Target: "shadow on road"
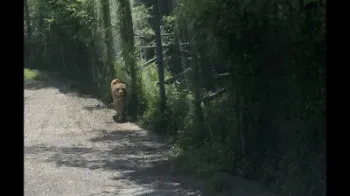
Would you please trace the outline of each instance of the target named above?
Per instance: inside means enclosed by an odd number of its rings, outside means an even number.
[[[96,105],[88,106],[84,106],[83,109],[85,109],[91,112],[94,110],[103,110],[107,108],[109,108],[109,109],[111,108],[104,105],[100,105],[98,104]]]
[[[65,147],[59,146],[53,146],[37,145],[25,147],[25,156],[31,156],[40,153],[40,157],[44,157],[43,161],[55,163],[58,167],[63,166],[69,167],[84,168],[92,170],[98,170],[115,171],[115,175],[112,180],[120,182],[125,182],[138,185],[148,189],[147,193],[141,193],[136,195],[184,195],[179,193],[179,189],[186,189],[186,192],[196,192],[197,188],[193,180],[173,170],[168,159],[169,144],[167,146],[162,138],[157,137],[154,133],[145,131],[135,128],[137,130],[97,130],[93,131],[95,135],[86,141],[93,145],[85,145],[90,148],[78,146],[69,146]],[[62,93],[82,97],[93,97],[87,93],[78,90],[78,87],[62,80],[50,79],[47,81],[41,81],[25,80],[24,88],[28,90],[39,90],[45,88],[56,88]],[[105,105],[95,105],[93,106],[87,106],[83,108],[90,111],[94,110],[105,109]],[[117,192],[110,193],[102,192],[101,195],[111,194],[114,195],[120,195],[119,191],[126,187],[114,187]],[[193,194],[198,196],[198,193]]]
[[[53,162],[60,166],[87,168],[92,170],[97,169],[117,171],[121,174],[116,176],[112,180],[121,181],[128,181],[146,188],[152,191],[140,195],[180,195],[178,189],[181,187],[186,189],[186,192],[192,192],[196,195],[199,195],[197,186],[193,184],[194,180],[184,176],[173,170],[167,157],[168,145],[165,145],[161,138],[158,138],[150,132],[135,130],[122,130],[114,131],[100,130],[97,135],[88,141],[98,144],[99,143],[110,146],[110,148],[101,151],[99,148],[58,147],[48,146],[33,146],[24,148],[26,154],[33,154],[44,153],[47,158],[46,162]],[[111,194],[118,194],[118,192],[108,193]]]
[[[24,82],[24,89],[31,90],[39,90],[39,89],[52,87],[52,85],[47,82],[39,81],[37,81],[25,79]]]
[[[40,81],[29,79],[25,79],[24,82],[24,89],[29,90],[38,90],[46,88],[54,88],[58,89],[58,91],[64,94],[71,94],[71,95],[80,97],[85,98],[94,98],[98,99],[97,95],[96,97],[96,92],[94,92],[90,86],[86,86],[86,87],[79,83],[69,80],[70,79],[59,78],[56,76],[50,76],[48,80],[46,81]],[[95,106],[90,106],[92,107],[88,109],[96,109]],[[108,102],[103,104],[108,105]],[[107,106],[102,106],[103,109]]]

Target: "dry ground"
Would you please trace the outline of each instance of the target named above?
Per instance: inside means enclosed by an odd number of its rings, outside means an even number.
[[[150,132],[144,130],[132,123],[115,123],[112,117],[114,113],[112,110],[103,107],[103,103],[94,98],[81,96],[68,89],[63,83],[55,81],[42,82],[30,80],[25,80],[25,132],[25,178],[24,195],[29,196],[77,196],[110,195],[132,196],[151,195],[159,196],[174,195],[207,195],[200,192],[202,187],[190,177],[186,177],[175,172],[170,166],[168,159],[170,155],[169,150],[170,146]],[[250,195],[266,195],[264,190],[255,183],[248,182],[241,179],[232,177],[232,192],[224,194],[237,196]]]

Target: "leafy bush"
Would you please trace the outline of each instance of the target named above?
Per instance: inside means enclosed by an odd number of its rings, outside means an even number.
[[[39,80],[43,80],[44,81],[48,79],[48,78],[47,74],[44,73],[37,70],[29,69],[25,68],[24,71],[24,78],[27,79]]]
[[[159,105],[160,101],[158,81],[158,74],[156,66],[154,62],[142,71],[143,87],[143,93],[145,98],[145,102],[146,108],[144,113],[140,120],[140,123],[142,126],[151,130],[161,130],[160,124],[161,120],[161,114],[159,110]],[[167,130],[162,130],[161,132],[172,135],[176,135],[179,131],[180,132],[186,128],[186,121],[189,114],[190,109],[189,105],[192,98],[189,93],[180,86],[176,84],[171,84],[166,86],[167,104],[167,114],[168,121]],[[169,73],[165,71],[165,78],[170,77]]]

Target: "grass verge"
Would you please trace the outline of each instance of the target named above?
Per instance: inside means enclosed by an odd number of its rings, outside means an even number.
[[[30,79],[44,81],[48,79],[48,78],[47,74],[44,73],[37,70],[30,69],[26,68],[24,68],[24,79]]]

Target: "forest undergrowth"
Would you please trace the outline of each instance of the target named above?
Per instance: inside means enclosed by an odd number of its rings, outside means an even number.
[[[222,189],[219,176],[223,173],[260,181],[266,187],[274,191],[291,196],[325,195],[326,177],[325,169],[326,131],[325,125],[326,69],[325,12],[326,4],[324,0],[253,1],[201,0],[188,1],[106,0],[87,1],[83,0],[62,1],[25,0],[25,27],[26,67],[58,72],[91,88],[93,92],[106,102],[111,102],[109,83],[113,77],[123,80],[128,86],[127,116],[144,128],[172,138],[174,157],[173,163],[181,170],[205,178],[215,191]],[[37,77],[37,73],[25,70],[25,77]],[[159,82],[163,69],[165,82]],[[161,94],[161,87],[165,88],[165,98]],[[161,37],[157,40],[157,26]],[[161,55],[163,59],[155,59]],[[162,47],[160,51],[159,39]]]

